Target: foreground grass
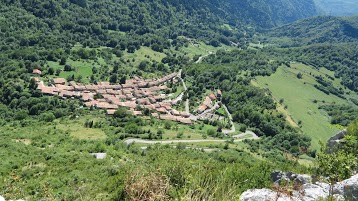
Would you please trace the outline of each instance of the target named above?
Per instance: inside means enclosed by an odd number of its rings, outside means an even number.
[[[123,144],[122,140],[110,141],[99,138],[80,138],[69,132],[90,116],[85,115],[74,120],[65,118],[59,121],[48,123],[32,121],[27,125],[20,122],[14,122],[4,125],[0,129],[0,157],[2,161],[0,168],[0,194],[7,199],[46,200],[142,200],[146,198],[150,200],[159,195],[164,196],[166,200],[237,200],[240,194],[247,189],[268,187],[271,185],[270,172],[275,169],[290,170],[298,172],[304,172],[308,171],[303,167],[295,165],[291,162],[283,163],[274,163],[256,158],[239,148],[244,144],[230,144],[228,151],[222,148],[223,144],[211,145],[214,150],[210,154],[199,150],[185,149],[181,146],[172,149],[169,145],[153,145],[149,150],[142,150],[136,146]],[[108,156],[100,161],[89,154],[96,152],[106,152]],[[202,147],[209,145],[199,143],[191,146]],[[103,118],[99,117],[92,116],[97,122]],[[116,134],[108,136],[113,138]]]

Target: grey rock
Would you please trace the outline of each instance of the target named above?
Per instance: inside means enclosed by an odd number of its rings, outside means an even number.
[[[304,184],[302,188],[303,188],[304,193],[304,196],[302,200],[309,201],[315,201],[320,199],[324,199],[328,197],[329,195],[329,190],[325,187],[319,186],[321,185],[311,184]]]
[[[245,191],[240,197],[240,201],[269,201],[273,200],[282,201],[312,201],[323,200],[327,199],[330,193],[330,184],[318,182],[311,184],[311,177],[307,175],[301,175],[289,173],[285,173],[278,171],[274,171],[271,175],[272,179],[276,181],[280,181],[283,179],[290,179],[296,182],[302,182],[301,190],[297,191],[293,191],[291,196],[278,193],[268,189],[253,189]],[[337,201],[342,200],[358,201],[358,174],[348,179],[338,183],[333,186],[333,196]]]
[[[358,201],[358,174],[357,174],[348,179],[338,183],[334,186],[334,193],[336,193],[342,195],[343,195],[346,200]]]
[[[311,176],[304,174],[300,175],[299,173],[297,176],[296,174],[294,179],[293,177],[293,181],[297,184],[301,185],[305,184],[309,184],[312,183],[312,179]]]
[[[296,174],[291,172],[287,172],[287,173],[280,171],[276,171],[278,170],[271,172],[271,177],[274,183],[279,184],[285,184],[291,182],[291,181],[296,183],[297,184],[301,185],[305,184],[312,183],[312,179],[311,176],[307,175]]]
[[[341,131],[335,135],[330,138],[327,143],[328,148],[327,152],[330,153],[332,152],[334,148],[339,148],[341,145],[341,143],[340,143],[343,138],[347,135],[347,130],[343,130]]]
[[[94,155],[96,159],[105,159],[107,155],[106,153],[90,153],[93,157]]]
[[[274,197],[274,193],[272,190],[266,189],[252,189],[245,191],[240,197],[240,201],[271,201]]]

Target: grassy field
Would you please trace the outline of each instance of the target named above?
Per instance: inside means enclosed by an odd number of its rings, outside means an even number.
[[[134,58],[134,62],[130,62],[136,67],[139,66],[140,62],[143,61],[151,61],[153,60],[159,62],[165,57],[166,57],[166,54],[154,51],[149,47],[142,46],[139,50],[137,50],[133,53],[129,53],[125,51],[122,53],[124,53],[122,57],[125,60],[129,60],[133,61]]]
[[[72,137],[83,140],[101,140],[106,138],[107,137],[103,130],[96,128],[86,128],[84,127],[85,121],[90,119],[91,120],[95,122],[98,122],[105,119],[99,118],[97,118],[93,116],[89,115],[90,116],[84,116],[74,120],[69,120],[67,119],[63,121],[55,121],[57,130],[58,129],[64,131],[70,134]]]
[[[323,101],[327,103],[350,104],[346,101],[333,95],[327,95],[317,89],[312,85],[317,83],[312,76],[314,74],[319,74],[323,75],[326,73],[333,73],[326,70],[315,70],[308,66],[299,63],[295,64],[291,64],[292,68],[280,67],[275,74],[268,77],[263,77],[261,76],[257,77],[257,84],[261,87],[269,89],[274,99],[277,100],[284,99],[283,105],[287,105],[286,114],[287,115],[291,116],[293,121],[296,122],[302,121],[302,125],[301,129],[303,133],[311,137],[312,137],[312,148],[319,148],[319,141],[321,140],[325,142],[333,135],[338,132],[339,129],[330,125],[330,118],[322,111],[318,109],[319,103],[314,103],[313,100]],[[299,71],[303,74],[302,79],[298,79],[296,76]],[[339,84],[339,80],[337,80],[335,84]]]

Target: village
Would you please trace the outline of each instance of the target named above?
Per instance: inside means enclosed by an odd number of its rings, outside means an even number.
[[[104,109],[107,115],[113,115],[120,106],[126,108],[136,116],[144,116],[143,110],[147,108],[150,112],[150,116],[163,120],[168,120],[184,124],[191,124],[196,121],[208,119],[217,121],[225,118],[213,113],[220,108],[219,101],[223,93],[220,90],[205,97],[204,101],[195,111],[196,115],[190,114],[189,109],[185,111],[177,111],[174,107],[179,104],[182,100],[184,92],[174,99],[170,99],[171,94],[166,94],[165,91],[169,89],[166,85],[170,82],[177,83],[181,81],[180,73],[173,73],[158,79],[149,79],[145,80],[139,77],[134,76],[132,79],[126,80],[125,84],[112,84],[108,82],[100,82],[93,84],[84,85],[73,81],[68,82],[63,78],[54,78],[49,80],[49,86],[45,85],[43,81],[38,77],[34,77],[38,85],[38,89],[45,95],[54,96],[58,96],[64,99],[71,98],[75,99],[80,99],[86,107],[91,108]],[[40,75],[36,68],[33,73]]]

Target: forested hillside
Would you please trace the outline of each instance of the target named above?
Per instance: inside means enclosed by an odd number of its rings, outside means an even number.
[[[358,16],[357,16],[345,17],[323,16],[315,17],[303,20],[287,25],[281,27],[275,28],[268,33],[268,36],[274,38],[270,40],[280,43],[283,46],[301,46],[305,44],[328,43],[332,43],[353,42],[358,40]]]
[[[0,0],[0,140],[0,192],[6,199],[51,200],[237,200],[241,193],[250,188],[271,187],[270,172],[275,169],[305,173],[312,173],[315,158],[321,133],[317,134],[315,128],[324,126],[330,131],[346,126],[357,116],[358,92],[357,18],[315,17],[317,10],[313,0],[47,0]],[[292,88],[309,89],[307,97],[289,96],[283,92],[277,95],[270,80],[282,86],[293,82]],[[303,102],[302,108],[297,108],[292,99]],[[307,122],[315,117],[320,117],[319,121]],[[289,112],[297,110],[303,114],[297,114]]]

